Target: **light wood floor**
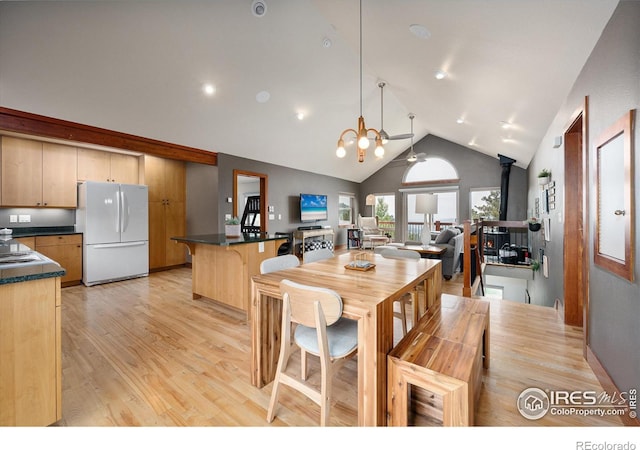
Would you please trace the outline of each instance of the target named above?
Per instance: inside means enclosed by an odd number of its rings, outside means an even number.
[[[62,325],[63,377],[63,418],[57,425],[68,426],[313,426],[319,425],[319,408],[301,395],[284,386],[275,421],[269,425],[265,418],[272,385],[257,390],[249,380],[250,328],[243,315],[204,299],[191,300],[191,271],[187,267],[153,274],[148,277],[91,287],[77,286],[63,289]],[[619,419],[570,416],[561,417],[547,416],[537,421],[530,421],[522,417],[516,409],[516,400],[523,388],[534,387],[545,389],[602,390],[594,375],[582,357],[581,329],[565,327],[554,309],[491,300],[491,368],[486,371],[476,421],[480,426],[584,426],[623,425]],[[351,360],[337,375],[330,421],[331,426],[353,426],[357,423],[356,362]],[[443,282],[444,291],[460,294],[461,284],[454,280]]]

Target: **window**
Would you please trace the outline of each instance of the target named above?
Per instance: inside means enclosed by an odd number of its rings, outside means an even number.
[[[499,188],[485,188],[481,189],[472,189],[470,193],[470,215],[471,219],[483,218],[489,220],[499,220],[500,210],[500,205],[501,197]]]
[[[350,225],[354,223],[353,216],[353,206],[355,202],[355,197],[351,194],[339,194],[339,215],[338,226],[346,226]]]
[[[455,180],[459,179],[456,169],[446,160],[439,158],[426,158],[425,160],[414,163],[409,169],[405,175],[404,182],[408,183],[423,182],[446,180]]]
[[[379,228],[383,229],[385,233],[389,234],[393,240],[395,233],[395,194],[375,194],[375,216],[378,217],[378,224]]]
[[[458,192],[457,187],[448,189],[444,188],[440,190],[414,190],[406,193],[406,215],[407,221],[406,236],[405,240],[412,241],[419,241],[422,228],[424,224],[424,215],[415,212],[416,195],[423,193],[428,193],[436,195],[437,199],[437,213],[433,215],[432,222],[435,226],[435,221],[439,221],[445,224],[458,224]]]
[[[457,171],[451,163],[441,158],[430,157],[415,163],[409,168],[405,174],[403,182],[415,184],[423,183],[427,185],[432,182],[439,182],[436,187],[426,187],[422,189],[406,189],[404,197],[404,216],[406,221],[404,241],[419,241],[424,221],[424,215],[415,212],[415,205],[416,195],[422,193],[430,193],[436,195],[438,200],[437,207],[437,213],[432,216],[432,224],[438,221],[447,224],[458,224],[458,186],[448,186],[441,181],[445,180],[455,184],[459,179]]]

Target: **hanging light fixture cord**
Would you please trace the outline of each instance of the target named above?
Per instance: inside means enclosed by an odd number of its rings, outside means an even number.
[[[376,146],[374,154],[379,158],[384,155],[384,149],[382,145],[382,139],[380,133],[376,129],[372,128],[367,129],[363,117],[363,77],[362,34],[362,0],[359,0],[360,11],[359,12],[359,43],[360,49],[359,53],[360,95],[360,115],[358,119],[358,126],[357,130],[350,128],[346,129],[341,133],[336,151],[336,155],[341,158],[346,155],[346,151],[344,147],[344,137],[348,132],[352,132],[356,135],[357,145],[357,152],[358,162],[364,162],[366,150],[369,146],[368,132],[374,133]]]
[[[360,12],[359,13],[359,62],[360,68],[359,66],[360,86],[360,116],[363,117],[363,86],[362,88],[363,80],[363,70],[362,47],[362,0],[360,0],[359,3]]]

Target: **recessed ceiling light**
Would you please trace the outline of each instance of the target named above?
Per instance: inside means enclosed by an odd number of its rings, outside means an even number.
[[[458,118],[456,121],[457,124],[462,124],[466,121],[462,118]]]
[[[322,42],[322,46],[325,48],[330,48],[332,46],[332,42],[329,38],[325,37]]]
[[[261,0],[254,0],[251,6],[252,10],[252,14],[257,17],[262,17],[266,14],[267,8],[265,1]]]
[[[424,26],[419,24],[413,24],[409,26],[409,30],[417,37],[421,39],[428,39],[431,35],[431,34],[428,29]]]
[[[302,112],[297,112],[296,114],[296,118],[301,121],[305,118],[305,114]]]
[[[441,80],[445,78],[446,78],[447,74],[446,72],[442,70],[437,70],[439,71],[436,71],[434,76],[435,76],[436,79]]]
[[[204,84],[202,89],[205,94],[210,96],[214,94],[216,89],[214,88],[216,87],[211,84]]]
[[[261,91],[256,94],[256,101],[260,103],[266,103],[270,98],[270,93],[267,91]]]

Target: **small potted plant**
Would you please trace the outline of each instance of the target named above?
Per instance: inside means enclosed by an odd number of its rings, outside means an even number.
[[[548,184],[550,180],[551,172],[551,171],[547,169],[543,169],[539,172],[538,177],[538,181],[540,185]]]
[[[536,217],[532,217],[527,220],[529,230],[533,232],[536,232],[540,230],[541,226],[541,224]]]
[[[225,220],[225,237],[241,237],[241,229],[240,220],[236,217],[232,217]]]
[[[538,260],[532,259],[530,262],[530,266],[532,271],[535,272],[539,270],[540,266],[540,264]]]

